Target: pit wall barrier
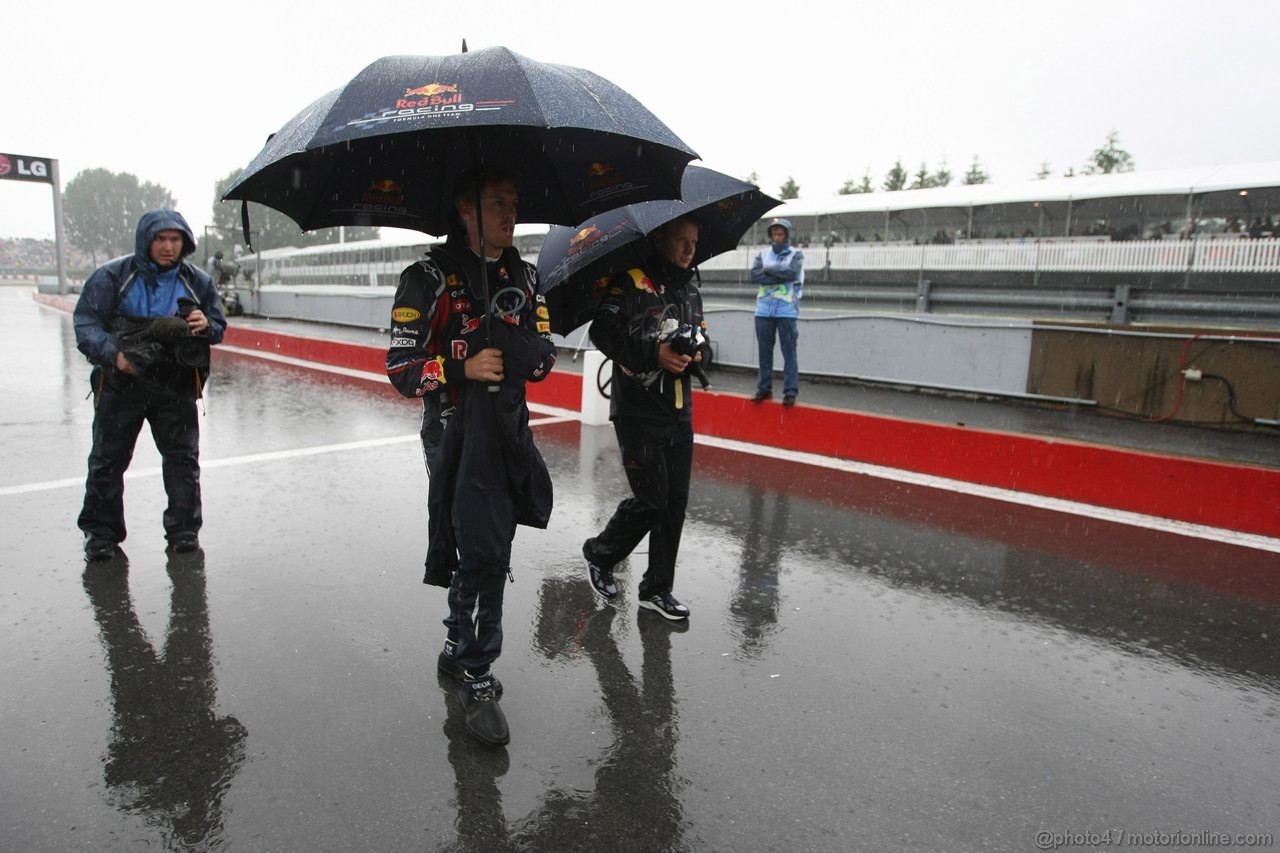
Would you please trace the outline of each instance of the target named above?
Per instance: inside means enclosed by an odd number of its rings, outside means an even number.
[[[803,404],[788,409],[773,401],[755,404],[745,395],[710,390],[695,393],[694,428],[699,434],[865,463],[1252,534],[1280,538],[1280,469],[1196,459],[1057,439],[898,418]],[[228,329],[223,343],[239,348],[379,374],[385,373],[385,349],[234,326]],[[603,423],[601,402],[580,374],[559,371],[527,387],[528,400],[533,403],[584,413],[585,421]],[[584,352],[584,373],[594,380],[603,358],[597,352]],[[37,293],[37,301],[70,311],[74,301]]]

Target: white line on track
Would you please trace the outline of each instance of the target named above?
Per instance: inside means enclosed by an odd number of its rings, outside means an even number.
[[[1002,501],[1027,506],[1239,546],[1280,553],[1280,538],[1240,532],[1182,521],[972,483],[904,470],[702,435],[695,436],[696,443],[737,452],[796,462],[807,465],[879,478],[901,483],[945,490],[965,495]]]
[[[216,351],[227,352],[300,367],[325,372],[382,383],[388,382],[386,375],[325,364],[282,355],[273,352],[234,346],[223,344],[219,344]]]
[[[334,453],[367,449],[421,441],[418,433],[413,434],[259,453],[201,461],[201,469],[206,470],[265,462],[271,462]],[[77,477],[4,487],[0,487],[0,497],[10,496],[73,487],[84,487],[85,477]],[[129,469],[125,474],[126,480],[159,476],[163,470],[158,467]],[[530,420],[531,427],[577,420],[577,417],[549,417]]]

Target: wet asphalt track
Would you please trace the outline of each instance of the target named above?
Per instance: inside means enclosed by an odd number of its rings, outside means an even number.
[[[381,385],[220,353],[201,422],[205,519],[201,554],[165,557],[158,455],[144,430],[127,487],[128,555],[85,570],[77,528],[91,420],[87,375],[66,315],[34,305],[26,290],[0,289],[0,577],[0,756],[0,846],[7,850],[620,850],[625,851],[1036,850],[1038,833],[1280,833],[1280,556],[701,447],[675,591],[694,611],[689,626],[673,626],[634,605],[638,566],[620,572],[625,591],[613,609],[596,602],[580,568],[579,547],[627,492],[611,430],[557,422],[535,428],[558,491],[551,529],[517,534],[514,584],[508,588],[505,651],[498,665],[514,740],[506,750],[485,749],[462,731],[456,703],[434,672],[445,593],[419,584],[425,544],[425,474],[416,440],[417,411]]]

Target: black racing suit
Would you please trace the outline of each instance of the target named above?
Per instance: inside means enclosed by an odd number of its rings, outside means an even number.
[[[705,330],[701,299],[690,272],[653,253],[642,267],[616,275],[610,282],[589,332],[594,345],[613,361],[611,415],[633,497],[622,501],[602,532],[584,545],[587,557],[599,565],[612,567],[628,556],[647,533],[650,537],[648,566],[638,588],[641,599],[672,591],[675,567],[688,500],[693,451],[692,406],[692,378],[688,371],[676,376],[660,368],[657,349],[672,327]]]
[[[424,399],[422,439],[432,488],[432,540],[425,582],[448,586],[447,646],[468,671],[483,672],[502,651],[502,603],[516,523],[524,523],[516,490],[507,478],[512,467],[501,458],[500,439],[483,419],[485,407],[500,399],[509,410],[506,426],[526,453],[541,463],[527,426],[528,412],[523,393],[524,380],[539,381],[548,374],[555,361],[548,311],[537,290],[535,269],[510,248],[488,266],[489,289],[495,308],[493,326],[519,326],[542,344],[534,363],[516,378],[511,355],[504,352],[503,394],[489,395],[487,383],[467,380],[464,361],[488,345],[480,301],[474,297],[480,274],[479,257],[461,242],[451,242],[431,249],[426,258],[403,271],[392,310],[392,340],[387,356],[388,378],[403,395]],[[478,458],[493,464],[470,466],[467,458]],[[453,417],[471,402],[466,418]],[[497,448],[492,456],[481,450],[483,445]],[[442,523],[446,526],[439,540],[434,533]],[[449,543],[442,557],[440,541]]]

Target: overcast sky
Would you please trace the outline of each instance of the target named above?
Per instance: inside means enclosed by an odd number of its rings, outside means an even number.
[[[642,2],[382,2],[281,4],[235,0],[200,5],[46,0],[9,14],[0,35],[0,151],[59,159],[64,187],[80,170],[101,167],[166,186],[198,235],[210,221],[215,181],[249,163],[271,133],[317,96],[338,87],[380,55],[456,53],[464,37],[472,49],[501,44],[536,60],[588,68],[630,91],[703,157],[700,164],[743,178],[754,172],[767,193],[794,176],[804,197],[829,194],[869,169],[877,187],[896,159],[914,172],[922,161],[963,174],[976,154],[997,183],[1030,179],[1046,160],[1056,174],[1081,165],[1114,128],[1141,170],[1280,159],[1280,74],[1273,59],[1280,27],[1280,3],[1264,0],[1233,2],[1084,2],[911,2]],[[52,237],[53,217],[48,185],[0,182],[0,236]]]

